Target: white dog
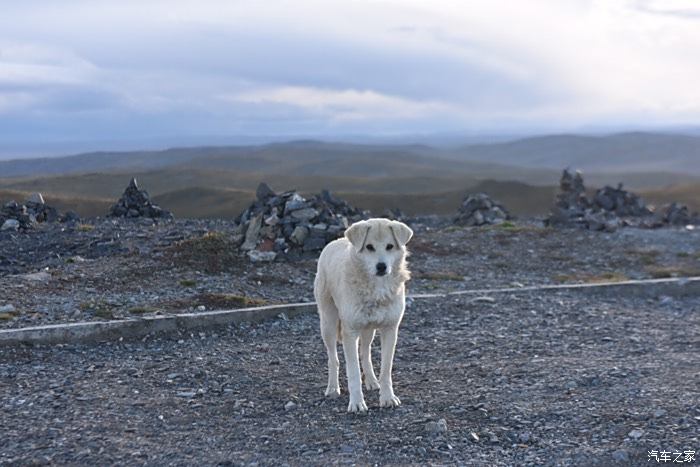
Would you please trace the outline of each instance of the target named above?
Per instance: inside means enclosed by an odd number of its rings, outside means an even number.
[[[361,361],[366,390],[380,389],[380,407],[395,407],[401,403],[393,392],[392,379],[392,366],[398,330],[405,308],[405,283],[410,277],[406,264],[406,245],[413,235],[412,230],[403,223],[384,219],[371,219],[353,224],[345,231],[345,237],[334,241],[327,245],[320,255],[314,289],[319,311],[321,332],[328,354],[328,384],[325,394],[330,397],[337,397],[340,393],[337,342],[342,341],[346,364],[349,395],[348,412],[363,412],[367,410],[363,395],[360,368]],[[375,375],[371,360],[371,345],[376,330],[380,330],[381,348],[381,367],[379,380]]]

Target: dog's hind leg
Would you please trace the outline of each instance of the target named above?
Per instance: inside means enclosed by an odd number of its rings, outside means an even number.
[[[361,332],[360,339],[360,357],[362,368],[364,375],[365,388],[368,390],[375,390],[380,388],[378,379],[375,375],[371,359],[371,345],[375,335],[375,329],[368,329]]]
[[[317,301],[319,309],[321,334],[322,338],[327,350],[328,360],[328,384],[325,393],[327,397],[336,397],[340,395],[339,374],[339,362],[337,349],[339,321],[338,311],[331,297],[317,297]]]

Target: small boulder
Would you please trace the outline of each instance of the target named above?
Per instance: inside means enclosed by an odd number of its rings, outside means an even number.
[[[32,203],[38,205],[44,205],[45,203],[44,199],[41,193],[37,192],[33,192],[35,193],[30,194],[26,201],[28,203]]]
[[[9,219],[5,220],[0,228],[1,231],[16,231],[18,230],[20,226],[20,222],[18,220],[14,219]]]

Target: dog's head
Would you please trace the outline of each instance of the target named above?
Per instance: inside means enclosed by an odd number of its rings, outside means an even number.
[[[368,275],[389,276],[401,267],[406,256],[406,245],[413,235],[413,231],[406,225],[400,222],[386,219],[377,218],[355,223],[346,230],[345,236],[353,246],[356,257],[365,269]]]

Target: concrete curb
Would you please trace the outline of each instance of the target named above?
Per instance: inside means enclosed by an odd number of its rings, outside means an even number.
[[[651,279],[577,284],[563,284],[530,286],[456,291],[440,294],[423,294],[411,295],[415,299],[422,299],[466,295],[482,295],[539,291],[545,292],[552,291],[582,291],[600,294],[627,294],[632,293],[636,296],[654,296],[667,295],[676,297],[700,294],[700,277],[682,277],[676,278]]]
[[[233,310],[224,310],[156,316],[118,320],[60,324],[14,329],[0,330],[0,347],[18,346],[23,344],[32,345],[85,343],[114,340],[121,338],[136,339],[152,333],[171,333],[184,330],[202,330],[246,322],[258,322],[276,317],[283,313],[289,317],[315,311],[317,305],[313,302],[274,305]],[[467,295],[480,296],[505,293],[568,291],[582,291],[588,293],[622,295],[631,293],[637,296],[658,296],[665,295],[677,297],[692,295],[700,295],[700,277],[642,280],[588,284],[571,284],[483,289],[457,291],[440,294],[418,294],[409,296],[415,300],[456,297]]]

